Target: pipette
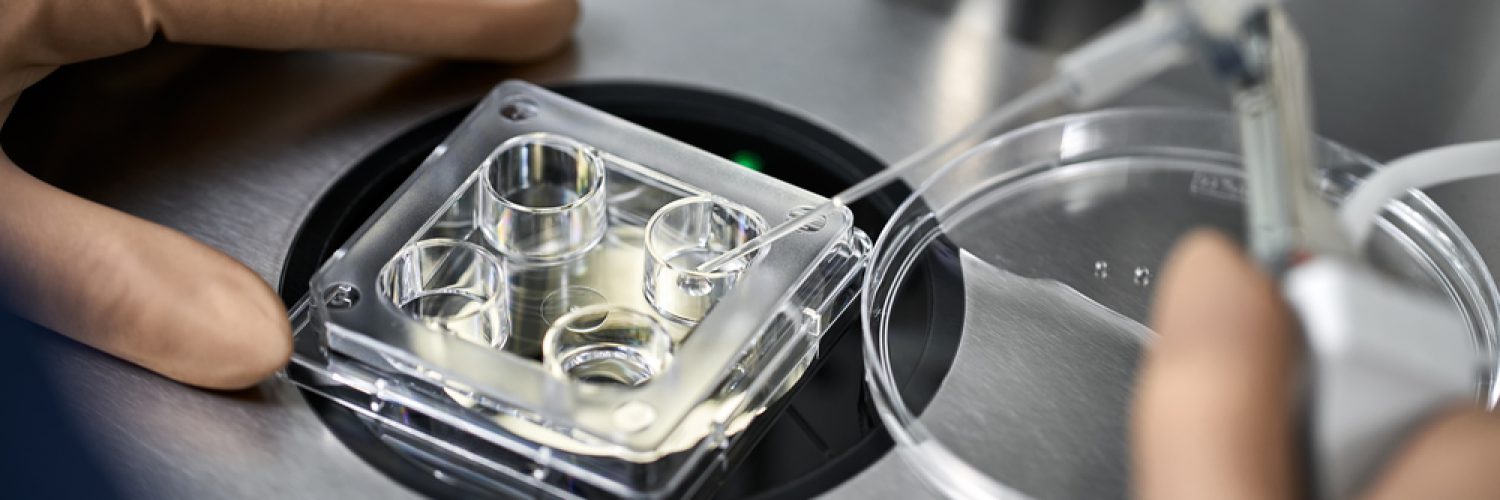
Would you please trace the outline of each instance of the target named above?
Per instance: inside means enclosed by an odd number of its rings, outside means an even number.
[[[1021,96],[1006,103],[945,141],[922,149],[880,172],[836,194],[820,205],[783,223],[719,256],[700,265],[698,271],[709,271],[749,255],[839,209],[857,201],[900,179],[905,175],[940,158],[951,149],[975,137],[990,132],[1065,96],[1068,88],[1063,82],[1054,79],[1033,88]]]
[[[946,140],[922,149],[835,195],[825,202],[698,266],[697,270],[706,272],[745,257],[813,223],[819,219],[941,159],[950,150],[977,137],[983,137],[1014,121],[1057,101],[1066,100],[1076,107],[1087,107],[1099,104],[1188,59],[1186,44],[1190,33],[1180,16],[1162,9],[1147,9],[1139,16],[1060,58],[1057,63],[1055,76],[998,107]]]

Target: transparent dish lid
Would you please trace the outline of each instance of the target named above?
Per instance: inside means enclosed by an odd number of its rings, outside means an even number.
[[[861,293],[868,380],[881,418],[895,439],[901,460],[938,492],[955,497],[1099,498],[1128,496],[1128,410],[1139,355],[1154,335],[1145,324],[1159,269],[1171,246],[1189,230],[1210,226],[1243,241],[1244,192],[1234,120],[1228,115],[1166,110],[1113,110],[1050,119],[992,139],[965,153],[917,190],[884,228]],[[1468,239],[1430,199],[1415,191],[1387,206],[1366,254],[1381,271],[1445,299],[1469,327],[1477,346],[1493,346],[1497,316],[1495,285]],[[912,375],[892,363],[891,350],[903,345],[887,311],[903,300],[903,281],[922,256],[957,246],[963,266],[965,315],[957,355],[936,393],[926,405],[909,404],[901,385]],[[1332,143],[1321,144],[1321,179],[1308,179],[1320,186],[1333,204],[1379,165]],[[1493,387],[1493,372],[1475,377],[1476,398]]]

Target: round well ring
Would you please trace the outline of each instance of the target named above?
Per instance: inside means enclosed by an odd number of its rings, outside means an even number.
[[[578,308],[557,319],[549,329],[543,341],[543,365],[555,375],[569,379],[590,383],[638,386],[645,384],[668,368],[675,348],[672,338],[666,328],[652,314],[621,306],[601,304]]]
[[[534,133],[515,137],[501,144],[484,162],[482,198],[479,208],[482,232],[490,243],[503,254],[518,261],[544,263],[566,260],[588,251],[600,241],[607,229],[605,170],[603,162],[591,148],[570,138],[544,133]]]
[[[700,320],[715,303],[729,292],[759,252],[728,263],[713,271],[698,271],[698,266],[755,238],[766,230],[766,224],[762,218],[749,209],[705,196],[678,200],[664,206],[653,215],[645,229],[646,264],[643,294],[657,311],[672,319],[691,323]]]
[[[453,239],[429,239],[405,246],[380,271],[377,283],[377,293],[405,314],[433,328],[485,346],[501,348],[508,339],[508,295],[504,270],[498,258],[478,245]]]

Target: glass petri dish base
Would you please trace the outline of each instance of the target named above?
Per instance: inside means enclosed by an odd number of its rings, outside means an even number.
[[[1210,228],[1244,241],[1244,193],[1233,118],[1226,115],[1166,110],[1114,110],[1054,118],[987,141],[959,157],[917,191],[885,228],[864,286],[865,351],[876,408],[898,444],[900,457],[937,491],[953,497],[1121,498],[1130,492],[1126,438],[1128,412],[1139,354],[1153,337],[1147,317],[1162,262],[1178,239],[1194,229]],[[1467,238],[1429,199],[1416,191],[1388,206],[1366,253],[1378,270],[1449,301],[1455,314],[1465,319],[1485,359],[1493,360],[1497,296],[1493,282]],[[965,277],[965,325],[955,361],[932,401],[919,412],[895,388],[910,374],[896,373],[889,361],[894,340],[886,310],[900,299],[905,272],[940,241],[959,246]],[[1312,179],[1333,205],[1378,164],[1336,145],[1322,144],[1320,178]],[[1476,400],[1492,400],[1494,372],[1475,379]]]

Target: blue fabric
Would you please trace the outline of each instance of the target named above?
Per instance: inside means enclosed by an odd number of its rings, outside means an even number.
[[[60,398],[67,396],[58,392],[37,355],[44,342],[66,341],[52,336],[57,334],[18,318],[4,310],[0,309],[0,376],[0,396],[5,399],[0,405],[0,498],[57,498],[104,499],[119,498],[101,466],[96,453],[88,448],[79,434],[76,418],[67,412]]]

